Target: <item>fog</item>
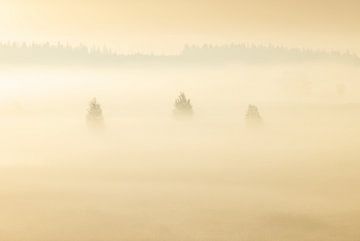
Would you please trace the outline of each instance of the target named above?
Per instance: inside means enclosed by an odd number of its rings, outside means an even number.
[[[0,147],[0,239],[8,241],[105,241],[125,240],[138,241],[179,240],[249,241],[276,240],[356,240],[359,235],[360,216],[358,187],[360,183],[359,169],[360,97],[360,72],[357,65],[311,62],[292,64],[247,64],[168,66],[161,65],[104,67],[2,66],[0,73],[0,112],[1,124]],[[87,125],[86,117],[90,102],[95,96],[101,106],[104,122],[103,128],[93,129]],[[173,113],[175,99],[183,91],[191,101],[194,114],[188,118],[176,118]],[[256,126],[247,126],[246,113],[249,105],[256,105],[263,122]]]

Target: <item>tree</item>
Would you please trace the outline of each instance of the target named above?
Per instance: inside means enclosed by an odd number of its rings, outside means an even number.
[[[262,122],[262,118],[258,110],[257,106],[253,105],[249,105],[247,110],[246,117],[246,121],[248,126],[257,126],[261,124]]]
[[[93,98],[90,103],[89,106],[87,113],[87,122],[89,126],[93,128],[96,127],[101,127],[104,125],[103,112],[101,107],[96,98]]]
[[[192,115],[193,113],[193,111],[192,106],[189,98],[188,100],[183,92],[182,91],[176,100],[175,101],[174,107],[175,106],[174,114],[179,115]]]

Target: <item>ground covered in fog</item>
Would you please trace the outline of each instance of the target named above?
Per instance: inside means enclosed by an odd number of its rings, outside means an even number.
[[[37,70],[16,71],[10,68],[2,72],[2,77],[14,80],[11,84],[3,85],[2,99],[0,149],[0,239],[8,241],[113,241],[117,240],[154,241],[212,240],[217,241],[240,240],[251,241],[274,240],[286,241],[323,240],[354,240],[358,238],[360,221],[359,158],[360,107],[356,98],[358,73],[354,70],[344,83],[341,78],[341,70],[327,75],[313,67],[312,75],[304,71],[305,67],[287,68],[277,67],[266,68],[263,73],[254,67],[194,71],[169,69],[99,71],[96,75],[86,70],[49,71],[44,75]],[[96,95],[104,110],[105,130],[98,132],[88,131],[85,118],[88,101]],[[188,120],[175,120],[172,115],[173,102],[179,91],[187,92],[194,106],[194,117]],[[260,128],[247,128],[244,120],[247,104],[257,104],[265,123]],[[347,88],[339,92],[338,83]]]

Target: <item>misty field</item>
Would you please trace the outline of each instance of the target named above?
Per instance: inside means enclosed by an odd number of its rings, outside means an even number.
[[[273,240],[285,241],[324,240],[358,240],[360,223],[359,162],[360,105],[356,104],[358,85],[355,80],[360,75],[355,68],[346,79],[347,92],[340,97],[336,90],[341,71],[331,70],[326,74],[312,67],[312,75],[304,73],[304,67],[287,69],[277,66],[269,68],[245,68],[188,70],[179,72],[175,69],[145,69],[93,71],[80,69],[41,72],[36,69],[18,71],[10,68],[1,72],[1,78],[13,81],[9,84],[0,84],[2,90],[0,150],[0,239],[6,241],[113,241],[117,240],[148,241],[167,240],[172,241],[197,240],[229,241],[236,240],[252,241]],[[105,129],[94,132],[88,129],[85,119],[88,103],[92,97],[97,97],[104,111]],[[186,120],[176,120],[172,114],[174,100],[180,91],[186,91],[194,106],[194,117]],[[258,128],[246,128],[245,115],[248,104],[256,104],[264,121]]]

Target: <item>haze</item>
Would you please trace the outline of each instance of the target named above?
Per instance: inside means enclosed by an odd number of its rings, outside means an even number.
[[[122,51],[168,53],[178,52],[184,44],[190,44],[242,42],[272,43],[298,47],[352,50],[359,51],[360,29],[359,2],[354,0],[336,1],[318,0],[314,1],[272,0],[231,0],[219,1],[215,0],[175,1],[153,0],[134,1],[124,0],[120,1],[110,0],[101,1],[97,0],[56,0],[52,1],[40,0],[2,0],[0,12],[0,39],[4,41],[13,40],[22,42],[27,41],[84,43],[90,45],[105,45]]]
[[[357,2],[313,1],[161,1],[88,1],[2,0],[0,11],[0,184],[0,241],[162,241],[227,241],[232,240],[255,241],[276,240],[280,241],[355,240],[359,237],[360,214],[359,171],[360,95],[359,20]]]

